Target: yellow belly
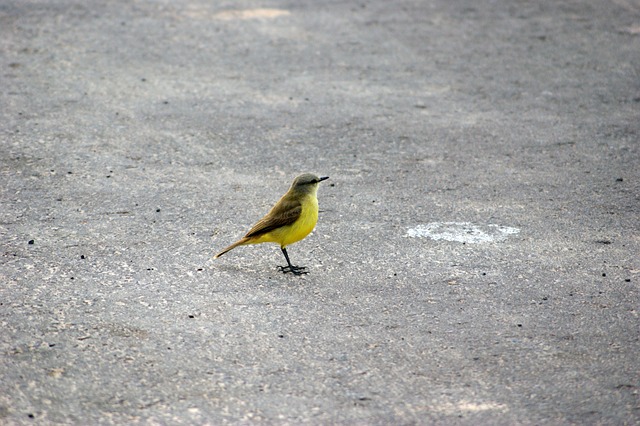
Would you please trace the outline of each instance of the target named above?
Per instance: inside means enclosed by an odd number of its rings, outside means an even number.
[[[285,226],[265,234],[258,239],[253,241],[254,243],[271,242],[278,243],[283,248],[304,238],[313,231],[318,219],[318,203],[316,197],[306,197],[302,204],[302,211],[298,220],[291,225]]]

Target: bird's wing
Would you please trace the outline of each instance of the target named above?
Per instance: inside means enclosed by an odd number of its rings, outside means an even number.
[[[302,211],[302,204],[298,201],[283,197],[271,210],[268,214],[253,226],[245,236],[246,238],[259,236],[278,228],[292,224],[299,218]]]

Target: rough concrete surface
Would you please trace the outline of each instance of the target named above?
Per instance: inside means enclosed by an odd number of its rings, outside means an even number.
[[[0,3],[0,360],[0,424],[9,424],[498,424],[640,424],[640,0],[457,0],[343,1],[5,0]],[[211,255],[249,230],[302,171],[331,176],[319,189],[320,219],[314,233],[288,250],[294,264],[306,265],[311,273],[298,278],[278,272],[285,259],[275,245],[241,247],[212,262]]]

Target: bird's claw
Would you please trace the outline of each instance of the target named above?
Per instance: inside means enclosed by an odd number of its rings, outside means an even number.
[[[308,272],[303,270],[307,268],[306,267],[300,266],[278,266],[281,272],[285,273],[285,274],[290,272],[291,273],[295,275],[299,275],[308,274]]]

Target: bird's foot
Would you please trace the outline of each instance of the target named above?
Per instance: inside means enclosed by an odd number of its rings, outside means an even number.
[[[306,267],[300,266],[287,265],[289,266],[278,266],[281,272],[285,273],[285,274],[290,272],[291,273],[298,276],[300,275],[307,274],[309,272],[305,271]]]

